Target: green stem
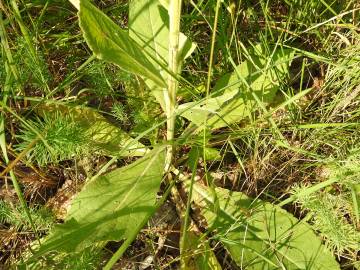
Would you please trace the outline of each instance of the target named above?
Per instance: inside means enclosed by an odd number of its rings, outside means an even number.
[[[208,104],[207,104],[210,92],[210,88],[212,76],[212,70],[214,59],[214,54],[216,39],[217,30],[218,24],[219,12],[220,8],[221,0],[217,0],[215,14],[212,36],[210,54],[209,64],[207,78],[206,91],[205,102],[205,106],[206,108]],[[207,146],[207,118],[205,118],[203,132],[203,148],[205,149]],[[203,156],[205,173],[207,171],[206,158],[205,151],[203,151]],[[207,172],[206,174],[205,175],[206,183],[210,185]]]
[[[168,83],[168,92],[165,98],[165,102],[167,119],[167,139],[169,144],[167,151],[165,167],[165,171],[169,170],[171,165],[174,153],[174,147],[172,144],[174,137],[176,116],[175,112],[176,104],[176,95],[178,87],[178,81],[176,77],[179,72],[179,44],[180,24],[181,10],[182,0],[170,0],[169,11],[169,71],[176,76],[170,75],[169,74]]]
[[[218,22],[219,13],[221,0],[217,0],[216,7],[214,22],[212,37],[211,44],[210,54],[207,80],[206,91],[206,98],[209,94],[210,89],[212,74],[212,70],[214,59],[214,53],[216,38]]]

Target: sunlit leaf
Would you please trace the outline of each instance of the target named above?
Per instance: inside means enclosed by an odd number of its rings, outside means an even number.
[[[260,46],[256,46],[254,52],[249,59],[241,63],[232,74],[227,74],[219,80],[213,90],[216,95],[200,102],[191,102],[180,105],[177,112],[198,126],[203,126],[207,119],[207,128],[214,129],[233,124],[247,118],[257,110],[257,103],[253,95],[254,93],[264,105],[271,103],[274,98],[282,80],[287,76],[289,64],[294,55],[292,50],[281,48],[276,49],[268,58],[264,48]]]
[[[157,69],[165,81],[166,81],[169,75],[166,70],[168,66],[169,48],[169,18],[168,11],[159,0],[131,0],[129,6],[129,36],[138,43],[141,47],[150,57],[150,61]],[[165,101],[164,97],[167,93],[166,89],[153,80],[146,79],[145,82],[163,108],[165,108]],[[180,34],[179,41],[180,61],[184,60],[195,49],[195,45],[189,41],[185,35]]]
[[[281,208],[260,200],[254,200],[239,192],[233,192],[220,188],[215,188],[216,198],[210,189],[199,184],[194,184],[194,190],[193,197],[195,201],[200,207],[202,213],[207,221],[209,228],[221,242],[225,245],[232,257],[241,268],[246,269],[289,269],[340,269],[338,264],[330,251],[324,246],[319,238],[315,235],[310,226],[303,221],[300,221]]]
[[[118,65],[125,70],[152,80],[158,85],[165,87],[166,83],[161,76],[158,69],[154,66],[139,46],[129,35],[127,31],[123,30],[117,25],[107,16],[87,0],[81,0],[79,15],[80,25],[86,41],[96,56],[106,61],[114,63]]]
[[[154,210],[157,192],[159,188],[163,173],[164,165],[164,148],[159,148],[154,150],[146,156],[127,166],[117,169],[98,178],[86,184],[82,191],[73,199],[68,215],[64,224],[58,225],[45,240],[33,259],[48,252],[55,251],[70,252],[79,251],[98,242],[114,240],[117,241],[128,238],[142,221],[150,215]]]
[[[202,159],[209,161],[221,160],[222,158],[222,157],[219,150],[215,148],[199,146],[193,146],[189,154],[190,155],[193,153],[191,152],[197,151]]]

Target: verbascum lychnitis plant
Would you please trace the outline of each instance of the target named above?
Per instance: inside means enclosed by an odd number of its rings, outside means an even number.
[[[104,269],[111,269],[121,257],[156,210],[166,199],[169,194],[174,197],[179,196],[179,185],[189,195],[186,203],[177,200],[181,221],[180,257],[182,269],[222,269],[210,245],[210,240],[220,242],[230,254],[233,260],[241,269],[339,269],[339,265],[332,254],[307,223],[299,220],[279,206],[257,199],[250,198],[243,193],[215,187],[208,178],[207,186],[194,180],[199,159],[205,159],[211,148],[206,145],[207,135],[217,129],[230,126],[256,118],[259,112],[265,113],[264,121],[272,127],[281,145],[288,145],[285,138],[281,135],[266,109],[272,104],[281,85],[288,77],[290,63],[295,56],[295,52],[276,43],[270,46],[259,44],[244,50],[246,57],[237,64],[231,60],[235,70],[212,83],[213,57],[217,32],[218,14],[222,1],[218,0],[214,19],[206,94],[203,99],[190,101],[179,105],[177,97],[178,88],[193,88],[181,75],[182,65],[191,54],[195,54],[196,46],[180,30],[182,0],[133,0],[129,2],[128,29],[123,29],[89,0],[72,1],[78,11],[79,25],[86,43],[97,58],[115,64],[125,71],[134,75],[154,98],[163,112],[160,121],[132,137],[117,126],[112,124],[100,113],[88,107],[75,104],[38,104],[35,112],[45,120],[50,115],[56,119],[56,114],[70,114],[86,136],[86,151],[99,153],[112,158],[98,173],[87,180],[83,188],[73,199],[65,221],[57,226],[32,249],[36,252],[25,261],[28,266],[39,265],[39,260],[57,252],[61,254],[81,252],[93,246],[102,248],[110,241],[122,241],[120,247],[105,264]],[[176,160],[179,140],[186,143],[188,137],[203,138],[204,145],[189,145],[191,149],[188,160],[193,175],[188,179],[178,171]],[[52,141],[52,135],[39,131],[28,135],[27,141],[36,140],[50,149],[60,147],[68,135],[76,138],[79,131],[74,127],[60,139]],[[190,207],[194,204],[200,207],[200,213],[206,221],[206,235],[197,228],[190,215]],[[128,165],[106,173],[108,167],[119,158],[125,156],[140,157]],[[159,130],[166,124],[166,136],[147,144],[138,141],[155,130]],[[120,121],[127,116],[120,104],[110,108]],[[59,155],[58,160],[82,153],[75,147],[64,156]],[[163,181],[165,187],[159,200],[158,193]],[[177,129],[176,120],[181,118],[182,127]],[[47,161],[47,157],[39,157],[40,162]],[[59,122],[57,134],[61,132],[61,122]],[[30,158],[37,159],[30,151]],[[190,261],[189,255],[194,255]]]

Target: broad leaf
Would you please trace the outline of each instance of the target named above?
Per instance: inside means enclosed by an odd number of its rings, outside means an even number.
[[[207,188],[199,184],[194,184],[194,190],[193,197],[196,203],[200,205],[201,211],[207,221],[209,227],[222,242],[238,265],[244,269],[264,270],[269,269],[315,269],[340,269],[338,264],[329,250],[328,251],[321,241],[314,233],[311,228],[307,223],[300,221],[284,210],[278,207],[260,200],[254,200],[239,192],[233,192],[220,188],[215,188],[216,196]]]
[[[247,60],[241,63],[232,74],[228,74],[219,80],[213,90],[214,93],[220,93],[222,94],[199,102],[191,102],[180,105],[177,112],[198,126],[203,126],[206,119],[207,128],[214,129],[223,127],[240,121],[249,117],[257,108],[257,103],[253,95],[256,95],[264,105],[271,103],[275,96],[281,81],[287,76],[289,64],[294,55],[294,51],[287,49],[279,48],[275,50],[271,57],[266,57],[265,49],[260,46],[256,46],[253,55]]]
[[[58,225],[45,240],[39,250],[32,259],[51,251],[57,251],[68,252],[79,251],[98,242],[114,240],[117,241],[128,238],[142,221],[150,215],[154,210],[157,192],[159,188],[163,173],[164,165],[164,148],[156,149],[144,157],[129,165],[115,170],[100,177],[86,184],[82,191],[73,199],[71,208],[64,224]]]
[[[181,269],[186,270],[205,270],[203,269],[212,270],[220,270],[222,269],[217,259],[204,234],[200,233],[196,233],[195,231],[190,228],[186,234],[186,238],[184,242],[184,246],[180,246],[181,252]]]
[[[114,63],[118,65],[125,70],[152,80],[158,85],[165,87],[166,85],[157,68],[150,62],[145,54],[132,38],[130,38],[128,32],[124,31],[102,12],[87,0],[81,0],[79,13],[80,25],[86,41],[96,56],[106,61]]]
[[[150,61],[156,68],[166,82],[169,75],[166,71],[168,66],[169,48],[169,18],[168,11],[159,0],[131,0],[129,6],[129,34],[131,38],[137,42],[149,57]],[[164,95],[168,95],[166,89],[153,80],[145,79],[146,84],[152,92],[164,110],[165,108],[165,102]],[[195,45],[188,40],[185,35],[180,34],[179,46],[180,54],[180,62],[184,59],[195,49]]]
[[[222,157],[219,150],[215,148],[199,146],[193,146],[189,154],[190,155],[193,153],[191,152],[197,151],[199,154],[199,156],[207,161],[217,161],[222,160]]]
[[[61,104],[42,104],[37,107],[36,112],[41,115],[48,113],[59,113],[71,115],[78,124],[84,131],[84,136],[89,137],[91,142],[92,151],[100,153],[109,156],[143,156],[147,151],[145,146],[132,138],[125,132],[118,127],[112,124],[103,116],[93,109],[79,106],[72,107]]]

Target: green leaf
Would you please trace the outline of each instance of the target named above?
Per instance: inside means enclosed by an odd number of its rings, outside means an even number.
[[[151,56],[150,61],[161,70],[168,67],[169,47],[169,23],[168,4],[164,3],[160,0],[131,0],[129,7],[129,35],[134,40]],[[193,52],[196,47],[196,45],[189,40],[183,33],[180,33],[179,40],[179,53],[180,57],[179,61],[181,62],[189,56]],[[166,78],[166,71],[161,74]]]
[[[212,249],[209,244],[209,243],[204,234],[200,233],[196,233],[196,232],[190,229],[186,234],[186,238],[184,242],[184,246],[181,246],[181,269],[186,270],[220,270],[222,269]]]
[[[104,60],[118,65],[125,70],[152,80],[158,85],[165,87],[166,84],[156,67],[151,62],[138,45],[131,37],[130,39],[128,32],[124,31],[107,16],[87,0],[81,0],[79,13],[80,25],[86,41],[91,49],[97,57]]]
[[[156,0],[148,1],[150,0],[132,0],[129,5],[129,34],[131,38],[137,42],[142,49],[152,56],[151,62],[161,72],[161,65],[166,68],[167,66],[169,40],[168,19],[167,10]],[[163,77],[165,72],[162,73]]]
[[[236,91],[232,92],[226,93],[224,95],[214,98],[210,98],[206,101],[196,102],[191,102],[183,104],[178,107],[177,111],[182,117],[186,118],[195,124],[200,127],[204,125],[205,120],[207,119],[207,125],[209,129],[215,129],[235,122],[248,116],[249,112],[251,112],[250,105],[249,103],[247,108],[243,101],[247,99],[250,103],[250,95],[240,95],[236,96]],[[225,120],[224,116],[227,116]]]
[[[167,9],[162,4],[159,0],[131,0],[129,6],[129,34],[131,38],[137,42],[140,46],[150,57],[150,61],[156,68],[166,82],[169,75],[166,71],[168,65],[169,49],[169,17]],[[145,80],[145,83],[152,92],[164,110],[165,108],[165,101],[164,97],[167,93],[166,87],[164,87],[153,80]],[[180,62],[193,52],[195,45],[190,42],[185,35],[181,33],[179,38]]]
[[[272,102],[280,85],[281,80],[285,78],[288,73],[289,64],[294,55],[294,51],[282,48],[278,48],[268,57],[265,49],[260,46],[256,46],[252,56],[247,60],[241,63],[232,74],[227,74],[219,80],[213,90],[214,93],[221,93],[216,96],[200,102],[191,102],[183,104],[178,107],[178,113],[200,127],[204,125],[205,120],[207,120],[207,128],[214,129],[226,126],[238,122],[247,118],[257,110],[257,104],[253,94],[254,93],[264,105],[268,104]]]
[[[242,87],[247,88],[246,84],[244,84],[244,80],[246,81],[253,91],[260,92],[266,102],[270,102],[274,97],[280,83],[287,75],[289,70],[289,66],[295,54],[294,50],[278,47],[269,51],[259,44],[252,49],[253,50],[244,62],[239,65],[234,72],[225,75],[217,81],[213,91],[218,91],[222,89],[227,93],[236,90]]]
[[[112,124],[103,116],[93,109],[86,107],[76,106],[72,107],[61,104],[42,104],[37,106],[36,110],[38,114],[43,116],[46,113],[52,113],[59,112],[63,114],[71,115],[78,124],[84,131],[84,136],[89,137],[91,141],[92,152],[96,152],[110,156],[143,156],[148,151],[144,145],[130,137],[129,135],[118,127]]]
[[[220,188],[215,188],[216,198],[210,189],[199,184],[194,184],[194,190],[193,197],[195,201],[200,207],[201,211],[208,223],[210,230],[214,232],[216,237],[224,244],[237,264],[244,269],[264,270],[269,269],[315,269],[340,269],[338,264],[330,251],[323,245],[321,241],[314,233],[311,228],[307,223],[300,221],[281,208],[260,200],[254,200],[239,192],[233,192]]]
[[[195,152],[199,153],[199,157],[203,158],[208,161],[218,161],[222,159],[222,157],[219,150],[214,148],[209,147],[197,146],[193,146],[189,154],[190,157],[194,152]]]
[[[156,200],[156,195],[159,188],[163,173],[165,156],[163,147],[154,150],[146,156],[127,166],[117,169],[98,178],[86,184],[82,191],[73,199],[70,210],[64,224],[58,225],[45,240],[38,251],[32,259],[36,258],[52,251],[69,252],[80,251],[98,242],[114,240],[112,241],[118,241],[128,238],[136,227],[153,213]]]

